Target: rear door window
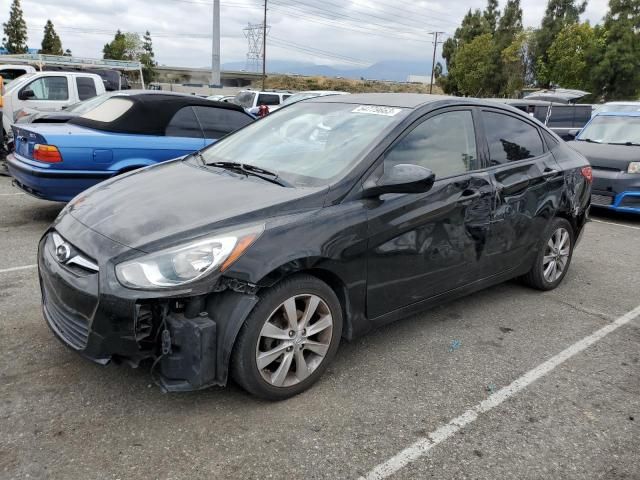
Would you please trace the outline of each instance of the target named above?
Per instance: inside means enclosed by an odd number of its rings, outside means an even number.
[[[167,126],[165,132],[165,136],[181,137],[196,138],[203,139],[203,134],[193,109],[190,105],[189,107],[184,107],[175,113],[173,117]]]
[[[541,156],[544,152],[543,143],[537,128],[526,122],[510,115],[487,111],[482,111],[486,136],[489,148],[491,165],[498,165],[520,160]]]
[[[213,107],[199,106],[192,107],[202,127],[205,138],[210,139],[217,139],[246,125],[252,122],[252,119],[247,115],[241,112],[227,109]]]
[[[281,104],[280,100],[280,96],[276,94],[264,94],[264,93],[259,95],[257,104],[260,105],[273,106]]]
[[[94,79],[90,77],[76,77],[76,83],[80,100],[85,100],[96,96],[97,94]]]
[[[34,95],[30,100],[60,101],[69,100],[69,95],[67,78],[63,76],[48,76],[39,78],[31,82],[24,87],[23,90],[29,90],[33,91]]]

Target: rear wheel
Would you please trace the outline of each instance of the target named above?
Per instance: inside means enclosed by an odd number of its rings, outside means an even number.
[[[255,308],[241,329],[233,352],[231,370],[233,379],[248,392],[269,400],[285,399],[304,391],[317,381],[335,355],[339,344],[342,328],[342,312],[339,301],[332,289],[315,277],[308,275],[296,275],[265,291]]]
[[[523,278],[525,283],[534,288],[541,290],[550,290],[554,289],[561,283],[568,271],[572,258],[574,243],[574,234],[570,223],[564,218],[553,219],[541,241],[536,259],[532,268]]]

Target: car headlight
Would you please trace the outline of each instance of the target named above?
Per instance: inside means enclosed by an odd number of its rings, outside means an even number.
[[[631,174],[640,174],[640,162],[631,162],[628,167],[628,168],[627,172]]]
[[[157,289],[180,286],[197,280],[215,270],[224,271],[250,247],[264,230],[264,225],[258,225],[196,240],[192,242],[145,255],[135,259],[116,265],[116,274],[119,281],[125,286],[138,289]]]

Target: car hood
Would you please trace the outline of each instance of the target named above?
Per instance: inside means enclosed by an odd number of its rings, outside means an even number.
[[[598,144],[584,141],[572,141],[567,144],[586,157],[592,166],[596,167],[618,169],[622,171],[626,171],[630,162],[635,161],[640,161],[640,146],[634,146]]]
[[[322,207],[327,188],[287,188],[253,177],[247,177],[211,169],[200,168],[187,162],[177,160],[133,172],[97,185],[73,199],[65,210],[85,226],[121,244],[144,251],[157,242],[164,243],[204,235],[216,229],[263,221],[267,218]]]

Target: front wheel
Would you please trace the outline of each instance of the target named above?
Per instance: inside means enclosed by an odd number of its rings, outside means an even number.
[[[534,288],[541,290],[551,290],[556,288],[562,281],[566,275],[570,265],[573,253],[574,241],[573,229],[568,221],[562,217],[553,219],[541,241],[539,251],[531,270],[523,277],[525,283]]]
[[[296,275],[265,291],[260,300],[240,331],[232,356],[231,375],[236,382],[251,394],[270,400],[281,400],[295,395],[309,388],[323,373],[337,351],[342,331],[342,310],[338,299],[330,287],[315,277],[308,275]]]

